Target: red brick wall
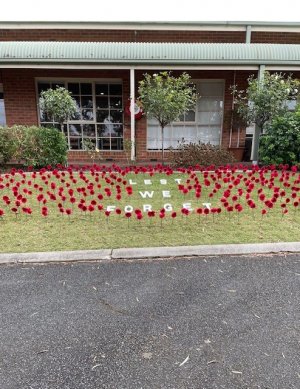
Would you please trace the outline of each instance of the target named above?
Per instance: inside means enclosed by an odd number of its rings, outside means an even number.
[[[3,82],[4,100],[5,104],[6,120],[8,126],[16,124],[30,125],[37,124],[38,119],[36,106],[37,107],[35,86],[34,79],[29,71],[11,69],[2,71]]]
[[[180,31],[160,30],[156,31],[150,30],[89,30],[58,29],[56,30],[44,29],[20,29],[16,30],[10,29],[0,29],[0,41],[73,41],[118,42],[204,42],[227,43],[244,43],[246,38],[246,31]],[[292,32],[252,31],[251,36],[251,43],[270,43],[293,44],[300,44],[300,33]]]
[[[29,30],[25,29],[15,30],[6,30],[2,29],[0,32],[0,41],[79,41],[102,42],[190,42],[218,42],[241,43],[245,42],[245,32],[241,31],[169,31],[133,30],[74,30],[70,29],[52,30]]]
[[[251,35],[251,43],[266,43],[277,44],[275,43],[282,44],[300,44],[300,33],[280,32],[257,32],[253,31]]]

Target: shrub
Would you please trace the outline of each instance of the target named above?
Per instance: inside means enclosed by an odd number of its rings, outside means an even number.
[[[198,143],[190,143],[186,144],[184,143],[180,144],[176,150],[171,150],[171,160],[176,166],[181,167],[179,166],[186,167],[190,166],[199,165],[205,166],[214,165],[219,166],[235,162],[234,156],[228,151],[223,149],[219,146],[217,146],[210,144],[205,144],[200,142]]]
[[[0,127],[0,166],[4,165],[12,159],[14,158],[18,149],[18,139],[14,136],[14,132],[8,127]]]
[[[64,135],[56,129],[52,128],[53,129],[33,126],[29,127],[17,125],[19,126],[5,127],[0,127],[0,164],[4,164],[13,160],[20,162],[27,166],[31,166],[38,168],[50,165],[54,166],[58,164],[66,164],[67,149],[68,149],[66,140]]]
[[[22,159],[26,166],[33,166],[34,168],[38,168],[50,165],[54,166],[58,164],[65,164],[67,160],[67,153],[68,145],[65,136],[58,130],[54,128],[46,128],[33,126],[31,127],[24,128],[24,136],[22,148]]]
[[[283,116],[275,118],[267,129],[265,134],[261,137],[260,146],[260,159],[262,163],[267,165],[272,164],[276,165],[283,164],[295,165],[300,163],[300,109],[293,113],[289,112]]]

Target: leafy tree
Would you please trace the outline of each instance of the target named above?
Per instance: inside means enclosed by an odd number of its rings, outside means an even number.
[[[236,84],[231,88],[234,96],[235,109],[242,119],[248,124],[255,123],[259,129],[259,133],[262,133],[266,127],[274,118],[285,115],[288,110],[287,101],[297,99],[299,95],[299,88],[300,84],[298,80],[293,79],[290,75],[286,77],[285,74],[279,73],[270,74],[269,72],[265,71],[261,80],[260,80],[253,75],[248,78],[248,87],[244,90],[238,90]]]
[[[40,103],[40,108],[50,117],[55,121],[59,123],[63,132],[63,123],[73,116],[77,111],[77,106],[75,101],[72,97],[69,91],[63,87],[58,87],[55,89],[50,89],[41,92]]]
[[[180,116],[187,112],[188,110],[195,109],[195,106],[197,98],[195,91],[195,87],[191,86],[190,76],[186,73],[181,74],[178,78],[174,77],[167,71],[151,75],[145,74],[143,80],[139,82],[139,99],[145,113],[149,118],[153,118],[157,120],[161,128],[162,144],[162,162],[164,162],[164,128],[172,122],[178,120]]]

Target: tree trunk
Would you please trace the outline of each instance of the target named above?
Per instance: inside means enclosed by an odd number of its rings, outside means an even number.
[[[164,165],[164,127],[161,127],[162,141],[162,165]]]
[[[261,132],[262,132],[260,127],[256,124],[255,125],[254,132],[252,141],[251,158],[253,164],[258,164],[259,160],[259,140]]]

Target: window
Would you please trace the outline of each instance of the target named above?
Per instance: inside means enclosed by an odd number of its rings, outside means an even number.
[[[4,100],[3,87],[1,83],[0,86],[0,126],[5,126],[6,124],[6,120],[5,109]]]
[[[195,81],[196,89],[200,97],[194,111],[190,111],[177,122],[174,122],[164,129],[164,138],[165,148],[172,147],[177,148],[179,143],[183,142],[187,143],[192,142],[194,143],[200,141],[204,143],[210,143],[216,145],[220,144],[220,139],[223,119],[224,101],[224,82],[221,80],[214,80],[206,81]],[[147,150],[161,150],[161,130],[156,120],[150,119],[147,124]]]
[[[69,149],[74,150],[83,150],[84,140],[90,140],[98,148],[102,150],[123,150],[123,92],[121,83],[106,82],[70,81],[58,81],[44,82],[38,82],[38,93],[49,88],[54,88],[61,85],[70,91],[77,104],[77,112],[64,126],[64,132],[68,140]],[[45,126],[52,126],[56,124],[42,112],[40,110],[40,123]]]

